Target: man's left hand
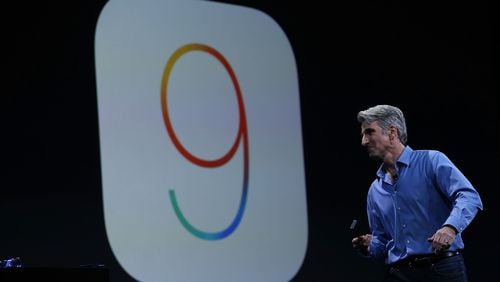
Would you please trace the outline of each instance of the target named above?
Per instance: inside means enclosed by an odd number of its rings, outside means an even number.
[[[432,243],[432,248],[433,252],[437,254],[446,251],[451,245],[454,241],[455,240],[456,232],[452,227],[448,226],[443,226],[443,227],[436,231],[436,233],[429,238],[428,237],[428,241]]]

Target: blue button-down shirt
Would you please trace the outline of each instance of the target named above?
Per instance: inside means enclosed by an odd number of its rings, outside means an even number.
[[[442,152],[430,150],[413,150],[407,145],[396,163],[398,179],[393,182],[391,177],[386,173],[383,163],[377,172],[377,177],[372,183],[368,193],[367,202],[368,219],[372,233],[372,241],[370,247],[370,255],[377,259],[384,259],[386,263],[392,263],[411,255],[432,253],[432,244],[426,240],[445,224],[453,225],[459,233],[449,250],[457,250],[465,247],[460,233],[468,226],[479,210],[483,208],[480,196],[470,182],[450,160]]]

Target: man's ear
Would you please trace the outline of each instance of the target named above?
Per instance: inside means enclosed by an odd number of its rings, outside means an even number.
[[[398,135],[397,128],[394,126],[390,126],[389,131],[389,136],[390,140],[394,140],[396,136],[397,137],[399,138]]]

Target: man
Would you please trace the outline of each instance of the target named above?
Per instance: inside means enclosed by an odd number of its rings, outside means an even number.
[[[407,137],[405,119],[400,108],[388,105],[378,105],[359,112],[357,118],[361,125],[362,144],[367,150],[370,157],[380,159],[382,163],[377,172],[377,176],[370,186],[367,197],[367,214],[371,233],[357,237],[352,240],[353,247],[366,256],[383,260],[388,264],[387,281],[467,281],[466,267],[460,251],[465,247],[461,234],[483,207],[480,197],[476,190],[464,175],[443,153],[433,150],[414,150],[406,145]]]

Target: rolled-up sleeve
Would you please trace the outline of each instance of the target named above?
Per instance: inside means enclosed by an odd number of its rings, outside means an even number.
[[[483,209],[483,205],[480,196],[471,183],[455,165],[451,161],[447,156],[440,152],[437,152],[433,159],[433,165],[435,168],[435,174],[437,183],[443,194],[447,196],[453,206],[451,213],[444,224],[448,224],[454,226],[458,232],[464,231],[479,211]]]

